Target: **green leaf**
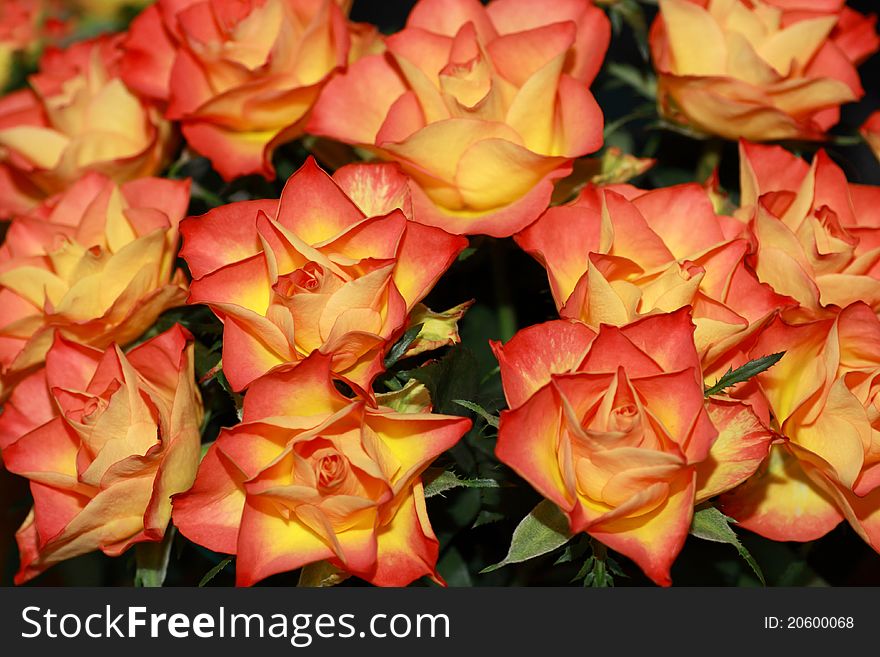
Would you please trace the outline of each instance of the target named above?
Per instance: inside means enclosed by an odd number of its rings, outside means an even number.
[[[630,87],[644,97],[652,100],[656,99],[657,89],[657,83],[656,79],[652,74],[643,72],[634,66],[612,62],[607,63],[607,71],[611,76]]]
[[[768,369],[775,364],[784,356],[785,352],[779,352],[750,361],[744,365],[736,369],[729,369],[715,384],[704,391],[705,398],[721,392],[725,389],[732,386],[745,381]]]
[[[482,479],[478,478],[470,479],[461,479],[454,472],[442,470],[435,474],[436,471],[429,470],[424,473],[425,486],[424,493],[426,498],[431,497],[456,488],[499,488],[500,485],[498,481],[491,479]]]
[[[473,247],[466,247],[458,256],[457,261],[461,262],[469,258],[477,252],[477,248]]]
[[[152,542],[138,543],[135,549],[136,569],[134,581],[134,587],[161,587],[166,577],[171,551],[171,547],[176,531],[176,527],[170,526],[166,530],[163,540],[159,542]]]
[[[594,539],[587,542],[592,551],[591,557],[587,558],[577,575],[571,581],[583,580],[584,587],[602,588],[615,586],[614,580],[615,576],[627,578],[627,576],[622,570],[619,564],[609,555],[606,546]]]
[[[554,565],[571,562],[582,557],[591,546],[591,542],[586,534],[581,534],[578,540],[574,540],[568,543],[554,563]]]
[[[504,515],[499,512],[481,509],[476,519],[471,526],[472,529],[485,525],[497,522],[503,519]]]
[[[339,584],[349,578],[350,574],[345,572],[326,561],[321,561],[307,564],[301,568],[297,587],[321,588],[334,586]]]
[[[464,400],[451,400],[455,403],[472,411],[481,417],[491,426],[495,428],[499,428],[499,417],[491,414],[481,406],[478,404]]]
[[[502,561],[482,569],[480,573],[487,573],[513,563],[519,563],[548,553],[562,546],[570,540],[569,525],[567,519],[557,506],[548,500],[544,500],[537,505],[530,514],[522,520],[514,531],[508,553]]]
[[[472,351],[460,345],[450,348],[441,360],[412,370],[408,370],[398,373],[398,378],[402,380],[417,379],[426,385],[429,389],[435,412],[441,414],[454,414],[461,409],[451,400],[458,399],[475,399],[478,392],[478,366]]]
[[[437,564],[437,571],[446,582],[449,587],[470,587],[474,585],[466,562],[458,549],[454,546],[449,546],[442,555]]]
[[[408,328],[399,340],[392,346],[384,360],[384,365],[386,369],[391,367],[399,361],[409,348],[411,344],[415,341],[422,329],[423,324],[417,324]]]
[[[740,555],[752,569],[761,583],[767,585],[762,570],[747,549],[743,546],[728,523],[735,521],[722,513],[714,507],[710,506],[695,512],[690,529],[691,534],[703,540],[729,544],[735,547]]]
[[[232,562],[234,560],[234,556],[227,556],[207,572],[199,582],[198,587],[204,587]]]

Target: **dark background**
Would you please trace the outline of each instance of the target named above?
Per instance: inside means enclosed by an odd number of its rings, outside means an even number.
[[[493,463],[480,436],[473,436],[453,454],[458,469],[473,475],[505,477],[515,485],[495,491],[454,490],[428,501],[429,514],[441,542],[440,571],[451,585],[567,585],[576,574],[583,560],[553,565],[560,552],[485,575],[475,573],[503,557],[515,525],[540,499],[534,491],[502,466]],[[472,298],[477,301],[462,323],[462,336],[481,373],[490,374],[496,364],[488,348],[488,340],[501,338],[497,309],[511,303],[518,326],[522,327],[556,317],[544,270],[508,240],[472,240],[476,253],[453,267],[426,301],[431,308],[444,309]],[[856,586],[880,584],[880,558],[844,522],[824,538],[809,544],[774,543],[744,531],[737,532],[763,569],[770,585],[811,585]],[[703,142],[652,126],[656,116],[629,123],[610,142],[638,156],[662,158],[656,167],[635,182],[646,189],[695,179],[698,162],[706,147]],[[686,586],[719,585],[755,586],[759,584],[731,546],[704,542],[690,538],[672,571],[674,583]],[[114,560],[95,553],[61,564],[33,581],[32,585],[131,585],[135,566],[131,553]],[[12,535],[29,508],[26,483],[0,469],[0,584],[10,584],[18,561]],[[859,68],[867,95],[861,102],[844,107],[841,124],[832,131],[834,135],[852,136],[870,113],[880,108],[880,56],[876,55]],[[181,540],[176,542],[167,581],[168,585],[194,585],[223,557]],[[828,150],[854,183],[880,184],[880,167],[865,144],[827,145]],[[351,18],[376,24],[386,33],[402,27],[413,0],[355,0]],[[592,87],[606,116],[606,126],[646,102],[603,71]],[[607,60],[649,69],[630,29],[626,26],[613,37]],[[719,172],[723,188],[735,191],[738,177],[736,143],[723,144]],[[617,586],[650,584],[626,558],[614,556],[626,576],[614,578]],[[497,376],[489,378],[481,389],[481,402],[488,408],[497,408],[503,402]],[[852,0],[849,5],[865,13],[878,10],[876,0]],[[295,585],[295,573],[270,578],[265,585]],[[211,584],[228,585],[233,582],[233,566],[220,573]],[[816,146],[798,145],[798,149],[808,157]],[[650,22],[653,8],[644,5]],[[351,579],[345,585],[360,585]]]

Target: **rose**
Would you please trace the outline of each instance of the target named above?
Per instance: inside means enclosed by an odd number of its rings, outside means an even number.
[[[121,34],[77,43],[66,50],[48,49],[42,58],[39,73],[30,78],[31,88],[10,94],[0,101],[0,216],[25,211],[46,197],[63,191],[89,171],[98,171],[119,182],[150,176],[164,168],[173,144],[171,125],[159,115],[158,110],[133,94],[116,75]]]
[[[880,188],[849,184],[842,170],[821,150],[810,165],[780,147],[759,146],[743,143],[740,148],[742,218],[750,220],[756,246],[753,264],[758,277],[778,292],[794,298],[801,306],[786,312],[786,317],[811,319],[832,314],[856,301],[863,301],[880,311]]]
[[[829,37],[846,57],[856,65],[860,64],[880,48],[880,40],[876,32],[877,17],[874,15],[866,16],[846,6],[846,0],[764,0],[768,5],[772,5],[784,11],[783,20],[784,27],[801,20],[825,16],[833,16],[837,18],[837,22]]]
[[[180,121],[184,137],[194,149],[208,158],[226,180],[257,172],[273,180],[272,155],[276,147],[301,135],[303,123],[319,93],[331,75],[348,61],[351,38],[342,0],[160,0],[133,22],[126,45],[127,53],[123,62],[124,79],[136,90],[167,102],[167,117]]]
[[[587,88],[599,70],[610,36],[609,23],[603,12],[586,0],[566,0],[543,6],[539,12],[529,0],[496,0],[484,7],[476,0],[420,0],[410,15],[405,29],[386,40],[387,53],[362,58],[325,87],[306,131],[367,148],[383,159],[397,161],[411,177],[415,220],[458,234],[484,233],[507,237],[532,222],[549,203],[554,181],[569,174],[571,159],[597,150],[602,144],[603,114]]]
[[[877,158],[880,162],[880,110],[870,115],[859,130]]]
[[[354,165],[340,169],[332,179],[310,159],[288,181],[279,200],[246,201],[216,208],[202,217],[186,219],[180,227],[185,240],[181,253],[194,277],[189,302],[208,304],[224,322],[223,371],[236,391],[275,366],[300,360],[315,350],[332,355],[334,370],[366,388],[382,367],[382,355],[405,325],[408,313],[431,288],[468,241],[410,221],[397,204],[408,206],[404,176],[388,165]]]
[[[722,374],[733,351],[763,326],[779,308],[794,303],[759,282],[745,260],[750,248],[742,221],[716,214],[709,193],[699,185],[687,184],[646,192],[627,186],[587,187],[573,203],[549,208],[536,222],[514,237],[519,245],[546,267],[554,299],[561,316],[578,319],[595,328],[605,323],[621,326],[643,316],[692,306],[696,330],[695,342],[707,375]]]
[[[103,352],[56,337],[43,368],[32,374],[17,388],[0,416],[0,446],[6,469],[29,479],[34,507],[17,534],[21,563],[15,581],[22,584],[56,563],[97,549],[115,557],[137,542],[162,540],[171,514],[171,495],[189,489],[194,479],[200,456],[201,399],[194,380],[193,347],[190,334],[177,326],[125,353],[115,344]]]
[[[236,584],[246,586],[272,575],[326,559],[336,567],[381,586],[403,586],[426,574],[438,580],[435,568],[439,548],[426,513],[420,474],[436,456],[456,443],[472,424],[467,418],[420,413],[404,414],[379,406],[361,392],[348,399],[334,387],[330,358],[315,353],[298,364],[279,369],[255,381],[245,397],[241,425],[223,430],[202,461],[193,489],[174,498],[173,522],[187,538],[212,550],[236,555]]]
[[[670,120],[730,139],[743,138],[758,141],[793,139],[822,139],[825,132],[839,120],[839,105],[859,99],[864,93],[853,62],[830,35],[841,17],[837,11],[819,13],[791,21],[787,11],[762,0],[728,2],[720,0],[660,0],[660,13],[651,30],[650,41],[654,65],[658,75],[658,100],[660,111]]]
[[[651,579],[662,585],[670,585],[669,570],[687,536],[695,504],[734,486],[752,473],[766,455],[771,434],[760,424],[749,406],[730,400],[712,400],[708,411],[704,399],[700,364],[693,340],[693,325],[685,308],[674,313],[652,316],[620,328],[604,324],[597,333],[575,321],[557,320],[522,330],[505,346],[493,342],[510,411],[502,411],[496,455],[566,513],[572,534],[584,531],[635,561]]]
[[[742,486],[722,497],[724,512],[738,520],[742,526],[774,540],[810,541],[823,536],[845,518],[874,549],[880,551],[880,372],[880,321],[870,307],[858,302],[841,311],[836,317],[794,326],[779,318],[762,334],[752,351],[753,356],[785,350],[786,354],[779,363],[756,378],[788,443],[774,448],[766,467]]]
[[[103,348],[114,342],[125,344],[139,337],[165,309],[185,303],[186,283],[182,273],[174,268],[178,242],[178,225],[188,207],[190,183],[149,178],[118,185],[94,172],[83,177],[66,192],[47,201],[27,215],[12,221],[0,252],[0,301],[4,310],[0,326],[0,398],[4,397],[21,376],[41,364],[56,332],[79,343]]]
[[[873,14],[866,16],[843,5],[840,9],[839,20],[831,36],[835,44],[854,64],[859,65],[880,49],[880,38],[876,30],[877,16]],[[845,5],[845,0],[837,4]]]

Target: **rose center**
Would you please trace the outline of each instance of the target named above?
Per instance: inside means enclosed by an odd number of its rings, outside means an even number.
[[[324,281],[324,269],[320,264],[313,262],[309,262],[301,268],[294,271],[289,274],[280,277],[275,285],[275,291],[283,297],[290,298],[297,294],[320,292],[323,287]]]
[[[319,491],[324,492],[332,491],[337,488],[344,482],[347,472],[347,460],[341,455],[337,453],[322,456],[315,464],[315,475]]]
[[[702,267],[691,261],[686,260],[679,263],[679,276],[685,281],[689,281],[704,271]]]
[[[611,414],[611,429],[624,432],[631,430],[638,420],[638,408],[633,403],[629,403],[616,407]]]

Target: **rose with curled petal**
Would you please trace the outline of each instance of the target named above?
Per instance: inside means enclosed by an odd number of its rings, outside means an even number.
[[[301,135],[304,122],[326,81],[368,42],[375,40],[375,33],[350,24],[346,19],[350,1],[340,0],[160,0],[132,22],[122,66],[125,82],[146,95],[167,103],[167,117],[180,122],[183,134],[190,146],[209,159],[216,170],[227,180],[249,174],[261,174],[268,179],[274,178],[272,155],[276,147]]]
[[[117,75],[122,35],[111,35],[77,43],[64,50],[49,48],[42,57],[39,72],[29,78],[30,88],[15,92],[0,99],[0,215],[5,216],[25,211],[47,197],[64,191],[89,171],[101,172],[119,183],[156,174],[164,168],[175,142],[171,124],[160,116],[159,110],[132,92]]]
[[[775,293],[769,286],[761,284],[745,260],[751,248],[744,224],[733,217],[717,215],[707,190],[693,183],[645,192],[629,186],[588,187],[570,204],[551,207],[536,222],[514,237],[519,245],[546,267],[555,303],[562,316],[577,319],[596,329],[603,323],[621,326],[646,315],[673,311],[691,305],[696,326],[696,345],[708,377],[726,371],[730,354],[765,325],[779,309],[795,302]]]
[[[365,388],[382,369],[383,355],[405,327],[408,315],[465,247],[468,240],[410,221],[402,208],[409,208],[405,178],[390,165],[353,165],[343,168],[332,179],[310,158],[288,181],[279,200],[262,200],[233,203],[182,222],[184,241],[181,253],[194,277],[189,302],[208,304],[224,322],[223,371],[236,391],[276,366],[300,360],[316,350],[332,355],[333,369]]]
[[[654,66],[658,74],[658,102],[661,113],[672,121],[730,139],[745,138],[756,142],[791,139],[822,140],[826,131],[839,121],[839,105],[860,99],[864,93],[853,59],[860,55],[861,39],[854,44],[835,41],[832,35],[841,18],[840,11],[817,12],[813,15],[791,14],[787,3],[774,3],[769,0],[661,0],[659,14],[651,30],[650,42]]]
[[[700,362],[693,340],[694,327],[686,308],[670,314],[655,315],[619,328],[604,324],[597,333],[581,323],[560,319],[522,330],[506,345],[492,344],[500,364],[502,381],[510,410],[502,411],[496,455],[560,508],[568,518],[571,533],[585,532],[635,561],[650,578],[662,586],[671,584],[669,571],[688,534],[695,504],[733,487],[752,474],[765,457],[772,436],[747,405],[731,400],[704,400]]]
[[[125,353],[115,344],[102,351],[68,341],[58,335],[46,358],[46,366],[27,377],[12,395],[0,417],[0,447],[6,469],[29,479],[34,506],[16,536],[21,560],[15,582],[21,584],[57,563],[96,550],[115,557],[137,542],[162,540],[171,515],[171,495],[187,490],[194,481],[200,455],[201,400],[195,381],[192,336],[177,325]]]
[[[824,535],[846,518],[859,535],[874,549],[880,552],[880,320],[866,304],[854,303],[832,318],[795,326],[778,318],[761,336],[751,352],[753,356],[784,350],[786,354],[776,366],[758,375],[757,381],[788,443],[775,447],[767,465],[745,484],[722,497],[724,511],[744,527],[774,540],[812,541]]]
[[[600,68],[610,36],[609,20],[589,0],[559,0],[542,4],[540,12],[530,0],[495,0],[484,7],[478,0],[420,0],[411,12],[405,30],[386,38],[387,53],[364,57],[327,85],[316,106],[306,131],[369,149],[383,159],[398,162],[411,178],[415,220],[458,234],[484,233],[507,237],[532,222],[549,203],[554,181],[571,173],[571,159],[596,151],[602,144],[603,116],[588,88]]]
[[[844,172],[821,150],[810,164],[780,147],[742,143],[740,147],[741,177],[741,217],[750,220],[756,246],[753,264],[759,279],[780,293],[794,298],[800,305],[784,314],[790,319],[814,319],[828,316],[857,301],[863,301],[876,310],[880,310],[880,188],[848,183]]]
[[[64,193],[45,202],[30,213],[12,221],[0,251],[0,398],[5,397],[22,376],[42,363],[56,332],[78,343],[103,348],[114,342],[125,345],[141,336],[164,310],[186,303],[186,279],[175,266],[178,243],[178,226],[189,204],[189,182],[147,178],[119,185],[99,174],[91,172]]]
[[[173,519],[183,535],[198,544],[219,552],[236,555],[236,583],[247,587],[269,576],[326,559],[336,567],[380,586],[404,586],[425,575],[436,579],[437,542],[427,516],[420,474],[439,454],[453,446],[471,427],[470,419],[426,413],[401,413],[376,405],[372,398],[357,392],[353,398],[344,397],[334,385],[330,357],[315,353],[296,365],[277,369],[254,382],[245,397],[241,424],[223,431],[207,452],[191,490],[174,498]]]

